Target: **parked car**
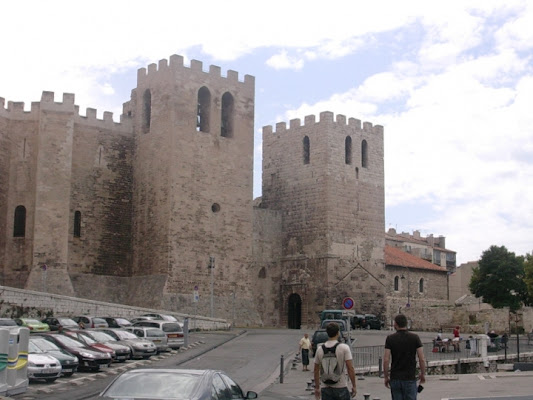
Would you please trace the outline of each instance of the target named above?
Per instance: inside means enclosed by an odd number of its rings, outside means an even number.
[[[36,319],[30,318],[16,318],[15,321],[17,325],[22,326],[29,328],[30,332],[30,333],[41,332],[46,332],[50,331],[50,329],[48,325]]]
[[[328,340],[328,335],[325,329],[319,329],[314,332],[312,337],[311,340],[311,354],[314,358],[317,349],[319,345],[320,345]]]
[[[123,344],[129,346],[131,351],[131,358],[142,358],[147,359],[156,354],[157,353],[157,349],[154,343],[148,340],[140,338],[133,333],[123,329],[115,328],[101,328],[96,330],[104,332],[108,334],[115,339],[116,339],[119,344]]]
[[[59,360],[62,368],[62,375],[66,377],[72,376],[76,372],[79,365],[78,358],[67,351],[60,348],[52,342],[42,337],[33,335],[29,340],[29,352],[42,353],[49,355]]]
[[[107,353],[110,355],[113,361],[117,361],[117,356],[115,350],[111,347],[105,344],[99,343],[95,340],[88,336],[84,335],[81,333],[83,330],[79,331],[65,331],[66,335],[78,340],[84,344],[88,347],[95,350]]]
[[[142,314],[142,316],[150,317],[154,319],[161,320],[163,320],[173,322],[178,322],[178,320],[173,316],[165,314],[155,313],[145,313],[147,314]]]
[[[376,315],[372,314],[365,314],[364,316],[364,320],[361,326],[365,329],[373,329],[380,330],[382,327],[382,322]]]
[[[54,382],[61,374],[62,368],[59,360],[51,356],[41,352],[37,349],[29,348],[27,374],[29,380],[44,379],[48,383]],[[38,351],[36,352],[32,352],[33,349]]]
[[[8,318],[0,318],[0,327],[16,327],[18,326],[14,319]]]
[[[347,321],[345,320],[331,320],[325,319],[327,320],[323,320],[320,327],[321,329],[325,329],[326,327],[330,322],[334,322],[338,324],[340,329],[340,333],[341,341],[346,342],[347,340],[348,333],[347,329]]]
[[[79,326],[79,328],[85,329],[86,328],[106,328],[108,327],[108,323],[102,318],[90,316],[76,316],[72,318]]]
[[[150,399],[156,400],[161,399],[169,400],[174,399],[188,399],[209,400],[214,398],[221,399],[254,399],[258,397],[257,393],[249,390],[245,395],[240,386],[222,371],[208,370],[166,369],[136,369],[124,372],[120,375],[98,396],[105,399],[129,398]]]
[[[110,348],[115,352],[116,356],[114,360],[118,362],[124,362],[131,358],[131,352],[130,347],[124,344],[118,343],[113,337],[106,333],[102,331],[94,329],[87,329],[78,331],[77,331],[81,337],[85,336],[96,342],[106,346]]]
[[[124,318],[116,317],[101,317],[108,323],[108,327],[113,328],[121,328],[131,326],[133,325],[132,322]]]
[[[141,321],[151,320],[155,320],[155,318],[154,317],[146,316],[138,316],[136,317],[131,319],[130,321],[133,325],[134,324]]]
[[[62,329],[79,329],[78,325],[73,319],[64,317],[47,317],[40,321],[49,325],[51,331],[57,331],[61,328]]]
[[[124,328],[131,332],[140,338],[142,338],[151,341],[155,345],[157,349],[157,353],[168,351],[169,348],[167,335],[160,329],[155,327],[133,326],[133,327]]]
[[[151,327],[160,329],[167,335],[168,341],[168,346],[173,349],[178,349],[184,345],[184,335],[183,330],[181,326],[178,322],[172,322],[164,320],[148,320],[144,321],[135,322],[134,327]]]
[[[352,329],[362,329],[363,322],[365,318],[363,314],[356,314],[356,315],[350,318],[350,321]]]
[[[76,356],[79,361],[79,369],[84,369],[94,371],[109,367],[112,361],[111,357],[108,353],[92,349],[78,340],[64,334],[54,333],[39,334],[46,339],[52,342],[61,348]]]

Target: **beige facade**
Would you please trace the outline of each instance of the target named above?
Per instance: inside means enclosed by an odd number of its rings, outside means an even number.
[[[382,314],[386,311],[392,277],[384,266],[384,162],[382,126],[327,112],[311,117],[263,128],[263,197],[253,202],[254,77],[230,71],[223,77],[218,66],[210,66],[206,73],[201,62],[193,60],[189,68],[183,65],[183,57],[173,56],[138,71],[137,86],[124,106],[119,124],[114,122],[111,113],[105,112],[103,120],[96,119],[96,110],[88,108],[82,117],[72,94],[65,94],[60,102],[48,91],[26,112],[22,103],[0,101],[0,251],[1,285],[141,306],[236,320],[239,325],[289,326],[314,325],[322,308],[339,308],[344,297],[354,297],[357,310]],[[200,301],[193,302],[195,289]]]

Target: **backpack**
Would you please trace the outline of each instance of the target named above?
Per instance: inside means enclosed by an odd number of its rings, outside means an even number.
[[[336,352],[337,346],[341,343],[336,343],[333,347],[327,348],[324,344],[322,345],[323,355],[321,362],[320,369],[321,380],[324,384],[329,385],[336,384],[340,380],[343,368],[338,364],[336,356]]]

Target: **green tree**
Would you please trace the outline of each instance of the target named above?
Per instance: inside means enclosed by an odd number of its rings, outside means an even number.
[[[512,252],[508,251],[505,246],[493,246],[483,252],[478,267],[473,269],[473,274],[469,286],[471,292],[477,297],[483,297],[483,301],[490,304],[496,308],[509,307],[513,312],[521,308],[522,303],[527,303],[528,299],[527,288],[524,279],[524,264],[523,257],[517,256]]]
[[[530,304],[533,297],[533,255],[529,254],[526,254],[524,262],[524,275],[525,273],[524,281],[526,285],[530,302],[529,301]]]

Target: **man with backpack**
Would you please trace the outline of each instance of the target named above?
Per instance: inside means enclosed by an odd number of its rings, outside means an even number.
[[[425,380],[425,362],[422,343],[418,335],[407,330],[407,319],[405,315],[399,313],[394,320],[394,327],[396,332],[387,336],[385,343],[385,347],[383,363],[384,369],[384,385],[391,390],[391,395],[393,400],[416,400],[418,392],[422,391]],[[416,358],[418,357],[420,372],[419,376],[420,384],[417,389],[416,368]],[[389,374],[389,365],[391,362],[390,375]]]
[[[355,372],[352,360],[353,359],[350,347],[346,344],[339,342],[340,331],[339,324],[332,322],[326,326],[326,331],[328,335],[328,341],[317,348],[314,361],[314,371],[315,393],[316,399],[322,398],[322,400],[350,400],[350,391],[348,390],[345,371],[346,369],[352,385],[351,396],[355,398],[356,392],[356,385]]]

